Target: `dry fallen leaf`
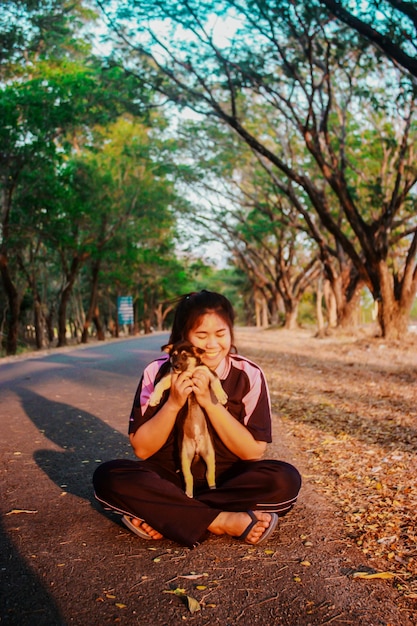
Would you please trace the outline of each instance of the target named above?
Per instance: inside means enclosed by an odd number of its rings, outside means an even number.
[[[186,590],[182,588],[177,588],[169,590],[164,590],[163,593],[170,594],[178,595],[181,596],[186,594]]]
[[[171,590],[165,590],[164,593],[168,593],[173,594],[177,596],[185,602],[190,612],[194,613],[201,610],[201,607],[198,601],[193,597],[186,594],[185,589],[179,588]]]
[[[292,335],[287,344],[277,335],[277,340],[272,340],[270,335],[258,337],[256,347],[242,335],[239,339],[239,348],[263,368],[272,391],[273,410],[277,415],[280,428],[289,430],[305,453],[307,464],[305,479],[336,506],[347,531],[347,542],[356,544],[367,557],[386,561],[379,569],[389,571],[397,577],[387,581],[396,583],[400,577],[404,585],[397,589],[402,595],[417,594],[417,527],[415,521],[417,506],[416,404],[417,342],[406,342],[401,346],[386,348],[386,359],[381,359],[378,341],[356,337],[350,345],[339,337],[325,344]],[[301,540],[305,546],[312,547],[313,540],[306,530],[302,529]],[[304,367],[299,366],[300,353],[304,355]],[[320,373],[315,366],[317,362],[325,365]]]
[[[391,579],[395,577],[395,574],[391,572],[384,572],[370,573],[358,571],[359,572],[354,572],[352,576],[353,578],[364,579]]]
[[[192,597],[187,595],[186,597],[187,605],[188,603],[188,608],[191,613],[194,613],[201,610],[201,607],[199,603],[196,599]]]

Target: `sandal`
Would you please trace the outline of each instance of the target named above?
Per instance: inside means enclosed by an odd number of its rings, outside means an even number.
[[[253,542],[247,541],[250,545],[257,545],[261,543],[267,539],[275,530],[278,523],[278,515],[275,513],[270,513],[271,517],[270,523],[268,527],[257,541]],[[246,540],[246,538],[252,529],[260,520],[256,516],[254,512],[248,509],[247,513],[250,517],[251,521],[241,535],[234,537],[236,539],[242,540]]]
[[[122,521],[130,530],[143,539],[148,540],[152,540],[152,538],[146,531],[142,530],[140,526],[133,525],[132,518],[125,515],[121,517]],[[141,522],[144,520],[140,520]]]

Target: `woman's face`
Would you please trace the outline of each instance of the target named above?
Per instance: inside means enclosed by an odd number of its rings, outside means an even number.
[[[210,368],[214,370],[229,353],[231,346],[231,335],[229,327],[225,321],[220,316],[215,313],[205,313],[198,321],[195,327],[190,330],[187,339],[195,346],[204,350],[206,352],[202,356],[202,362]]]

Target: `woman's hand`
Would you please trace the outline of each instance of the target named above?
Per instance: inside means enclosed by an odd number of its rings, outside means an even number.
[[[247,428],[230,414],[226,408],[219,402],[213,399],[213,394],[210,387],[210,373],[204,368],[197,368],[194,372],[191,379],[193,392],[199,405],[203,407],[212,425],[223,442],[235,455],[244,460],[257,460],[262,458],[266,448],[266,442],[255,440],[253,436]]]
[[[193,386],[190,372],[183,372],[179,374],[172,372],[170,392],[168,399],[153,417],[140,426],[136,432],[130,435],[130,441],[136,455],[142,459],[147,459],[158,451],[166,442],[174,426],[178,413],[187,401],[188,397],[193,392]]]
[[[177,406],[179,411],[184,406],[189,396],[194,390],[190,372],[185,371],[178,374],[174,372],[171,375],[171,384],[169,397],[168,401],[173,405]]]
[[[209,373],[206,369],[202,368],[201,369],[197,368],[193,373],[191,378],[192,386],[192,390],[194,393],[197,401],[200,406],[204,408],[211,404],[212,404],[212,395],[210,389],[210,377]]]

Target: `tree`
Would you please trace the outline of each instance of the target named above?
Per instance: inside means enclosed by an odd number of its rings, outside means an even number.
[[[82,201],[88,204],[89,223],[82,226],[89,233],[95,232],[93,247],[89,256],[91,275],[90,299],[84,324],[83,341],[87,340],[89,327],[98,306],[98,289],[104,272],[109,271],[113,262],[120,262],[120,257],[127,253],[130,267],[129,274],[134,277],[143,261],[141,251],[152,246],[157,247],[161,237],[168,249],[172,240],[174,221],[173,207],[178,201],[173,185],[168,176],[172,166],[169,160],[159,158],[165,144],[159,136],[166,122],[159,116],[154,115],[147,126],[133,118],[125,116],[113,124],[95,131],[94,145],[77,160],[77,177],[73,185]]]
[[[221,241],[230,254],[230,258],[242,272],[246,274],[252,287],[252,299],[262,314],[256,314],[257,325],[278,324],[279,312],[285,315],[285,328],[296,328],[298,307],[304,292],[321,270],[317,252],[306,235],[306,228],[298,217],[298,209],[281,189],[278,181],[264,165],[257,155],[219,125],[187,124],[187,131],[193,135],[189,144],[188,153],[194,165],[193,192],[199,193],[200,201],[191,206],[192,220],[197,219],[202,228],[202,242]]]
[[[358,1],[352,10],[352,3],[347,3],[336,0],[320,0],[334,16],[369,40],[388,57],[397,64],[405,69],[417,79],[417,8],[413,2],[398,0],[386,0],[382,2],[375,0],[369,1],[365,4]]]
[[[183,146],[182,151],[187,162],[193,164],[186,182],[195,195],[198,190],[199,198],[191,207],[191,222],[197,220],[203,230],[194,234],[203,242],[220,241],[230,252],[230,259],[251,277],[253,293],[252,298],[261,312],[256,315],[257,323],[267,324],[269,319],[275,324],[278,310],[285,307],[285,315],[288,325],[295,316],[295,309],[304,289],[314,280],[317,268],[314,260],[317,251],[327,279],[323,287],[327,290],[329,281],[333,292],[332,302],[336,308],[336,317],[329,314],[329,323],[333,329],[336,325],[347,327],[351,325],[364,283],[352,262],[335,239],[314,216],[307,194],[298,193],[270,163],[229,132],[227,126],[209,118],[203,125],[199,122],[192,122],[182,125]],[[286,139],[292,161],[299,160],[314,169],[303,142],[299,141],[287,124]],[[256,106],[246,105],[245,114],[253,129],[258,124],[258,132],[266,136],[269,131],[265,124],[265,107],[256,114]],[[271,238],[262,245],[262,257],[273,273],[274,279],[261,278],[261,263],[256,263],[249,253],[251,247],[260,245],[259,236]],[[287,254],[290,248],[306,249],[304,254]],[[292,284],[296,287],[292,297],[287,287]],[[298,270],[288,262],[291,257],[298,266]],[[257,221],[263,224],[261,231],[255,227]],[[276,246],[270,245],[274,239]]]
[[[37,171],[45,183],[43,202],[47,205],[56,186],[51,177],[60,175],[60,168],[68,155],[88,139],[89,127],[110,120],[126,109],[137,112],[145,111],[143,87],[116,68],[103,68],[90,54],[90,48],[82,37],[74,37],[75,30],[83,27],[85,21],[92,18],[91,12],[85,10],[81,2],[74,2],[69,12],[64,0],[56,0],[46,4],[35,0],[32,2],[12,2],[0,7],[5,45],[2,51],[1,61],[0,112],[3,121],[0,131],[1,152],[0,159],[1,219],[0,268],[3,286],[8,300],[8,318],[7,353],[14,354],[17,347],[20,302],[23,294],[16,275],[17,267],[14,256],[20,247],[11,231],[11,225],[22,233],[30,210],[29,206],[17,205],[19,196],[22,201],[36,194],[38,207],[42,211],[39,186],[34,175],[32,179],[37,187],[36,192],[28,190],[30,174]],[[73,258],[71,273],[77,270],[78,262]],[[46,214],[38,213],[44,225]],[[49,177],[47,182],[44,173],[46,169]],[[21,254],[20,267],[24,258]]]
[[[413,156],[415,145],[415,93],[409,81],[374,55],[372,49],[349,29],[329,22],[329,16],[318,3],[253,0],[230,0],[202,4],[191,0],[177,2],[147,2],[123,7],[123,20],[116,21],[117,31],[129,53],[130,68],[136,63],[137,76],[151,72],[155,88],[178,104],[190,106],[198,113],[219,118],[283,175],[297,197],[307,197],[320,223],[331,235],[354,266],[357,277],[368,286],[379,305],[381,332],[386,337],[402,336],[406,331],[410,309],[417,289],[415,202],[416,165]],[[360,175],[357,166],[361,151],[360,136],[369,129],[379,137],[379,150],[374,142],[373,162],[378,173],[372,181],[362,181],[362,189],[368,194],[355,192]],[[260,134],[245,114],[246,93],[251,93],[264,112],[268,135]],[[286,134],[288,127],[305,145],[310,160],[295,161]],[[227,42],[218,45],[213,26],[215,14],[220,22],[228,16],[232,24]],[[400,257],[399,247],[406,242],[407,254]],[[386,120],[374,125],[379,113]],[[151,61],[144,71],[141,64],[145,60]],[[181,38],[175,38],[176,28],[181,29]],[[161,18],[166,26],[165,32],[159,27]],[[387,158],[392,168],[387,172]],[[359,119],[360,130],[354,127]]]

